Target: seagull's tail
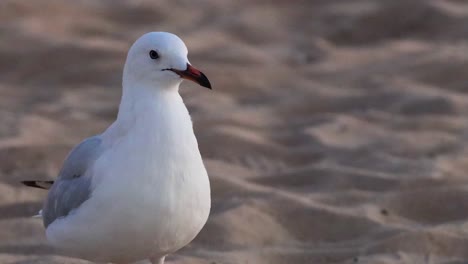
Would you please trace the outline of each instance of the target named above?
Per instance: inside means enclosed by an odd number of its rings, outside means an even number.
[[[31,217],[34,218],[42,218],[43,217],[42,212],[42,210],[41,210],[38,212],[39,213]]]
[[[21,181],[21,183],[27,186],[37,188],[48,190],[53,185],[54,181]],[[41,210],[35,215],[31,217],[34,218],[41,218],[43,217],[42,212],[42,210]]]
[[[54,181],[21,181],[21,183],[27,186],[37,188],[48,190],[53,185]]]

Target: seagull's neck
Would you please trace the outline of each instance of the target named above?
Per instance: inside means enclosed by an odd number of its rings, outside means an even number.
[[[175,84],[167,87],[166,85],[157,83],[153,84],[145,84],[147,83],[138,84],[138,82],[133,82],[132,86],[126,82],[123,82],[123,91],[117,119],[117,122],[129,122],[148,111],[155,108],[160,108],[159,111],[166,104],[172,104],[172,100],[175,104],[181,98],[178,92],[179,84]]]
[[[193,134],[192,123],[190,117],[181,97],[178,92],[179,82],[172,86],[158,87],[158,83],[136,85],[134,81],[131,87],[125,80],[123,83],[123,92],[118,114],[117,119],[114,123],[105,133],[112,138],[116,138],[127,134],[132,131],[142,131],[150,133],[166,134],[175,133],[181,133],[181,131],[187,131]]]

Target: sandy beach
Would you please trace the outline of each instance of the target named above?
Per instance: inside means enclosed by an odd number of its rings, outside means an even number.
[[[214,89],[210,91],[188,82],[183,83],[181,93],[192,115],[199,144],[212,184],[212,211],[207,225],[190,245],[166,259],[168,264],[294,264],[357,263],[380,264],[401,263],[460,264],[468,262],[468,2],[452,0],[385,0],[241,1],[118,1],[2,0],[0,8],[0,264],[84,264],[88,262],[63,256],[47,245],[41,220],[30,218],[41,208],[46,192],[21,186],[19,182],[26,179],[55,179],[67,152],[82,139],[101,132],[115,119],[121,94],[121,78],[127,50],[136,38],[148,31],[168,31],[179,35],[189,47],[189,60],[209,77]]]

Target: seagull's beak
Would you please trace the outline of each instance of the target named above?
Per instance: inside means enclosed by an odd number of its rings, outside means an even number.
[[[182,78],[193,81],[204,87],[211,89],[211,85],[207,77],[200,71],[194,67],[187,63],[187,67],[186,70],[181,71],[183,70],[172,69],[174,68],[169,69],[177,74]]]

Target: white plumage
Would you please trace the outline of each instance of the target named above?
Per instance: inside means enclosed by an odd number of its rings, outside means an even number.
[[[148,259],[155,263],[163,263],[164,257],[188,244],[199,232],[207,221],[210,209],[210,188],[208,176],[200,154],[189,114],[178,92],[181,77],[194,80],[204,86],[211,87],[203,74],[189,65],[187,58],[187,50],[183,42],[173,34],[154,31],[143,36],[135,42],[129,51],[123,74],[123,93],[117,120],[104,132],[93,139],[97,142],[71,153],[65,164],[71,167],[62,169],[62,173],[72,171],[83,171],[79,176],[87,190],[74,190],[83,202],[73,208],[67,208],[66,201],[75,204],[72,197],[65,201],[60,199],[66,196],[60,190],[67,184],[73,184],[75,177],[60,176],[50,191],[49,199],[44,208],[44,215],[53,220],[47,227],[46,234],[51,244],[70,255],[94,261],[120,263],[128,263]],[[158,56],[149,56],[150,51],[156,51]],[[59,212],[68,212],[63,217]]]

